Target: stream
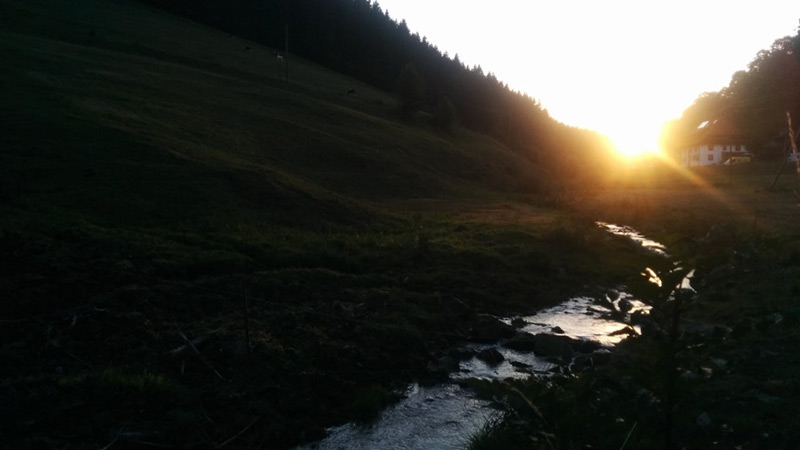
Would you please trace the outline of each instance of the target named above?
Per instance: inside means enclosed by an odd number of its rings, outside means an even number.
[[[428,387],[413,384],[407,388],[404,399],[383,411],[378,419],[367,425],[347,424],[329,429],[327,437],[321,441],[299,447],[294,450],[357,450],[376,449],[399,450],[450,450],[465,449],[470,438],[499,412],[487,401],[479,399],[469,390],[458,386],[458,381],[473,378],[492,380],[538,376],[549,376],[571,361],[559,360],[552,355],[538,356],[531,351],[514,350],[499,343],[491,344],[469,344],[462,350],[474,356],[460,361],[459,370],[450,374],[451,382]],[[630,328],[624,321],[624,315],[616,314],[622,309],[629,314],[638,311],[647,312],[650,308],[625,292],[612,290],[603,298],[576,297],[530,316],[498,318],[501,322],[517,327],[518,331],[540,336],[557,336],[547,340],[588,343],[592,349],[590,356],[600,357],[629,334],[618,332]],[[667,256],[665,247],[628,227],[598,222],[598,226],[613,234],[629,238],[643,247],[663,256]],[[477,355],[486,350],[502,354],[502,361],[487,362]]]

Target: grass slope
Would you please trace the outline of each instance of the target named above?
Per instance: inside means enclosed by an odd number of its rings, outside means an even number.
[[[172,191],[187,190],[176,167],[212,171],[208,186],[192,186],[200,197],[236,191],[236,186],[221,189],[214,181],[226,183],[226,174],[235,173],[237,179],[251,179],[248,189],[260,184],[262,198],[272,198],[279,213],[282,200],[294,204],[315,200],[330,203],[339,196],[371,198],[431,196],[463,191],[494,184],[525,184],[522,173],[534,173],[530,165],[491,141],[473,136],[446,139],[423,128],[408,127],[393,121],[393,99],[359,84],[357,99],[344,94],[356,83],[301,61],[291,60],[293,82],[288,86],[275,77],[271,50],[202,27],[172,19],[133,4],[89,1],[61,5],[62,11],[45,2],[37,7],[34,2],[10,3],[6,26],[1,50],[10,70],[4,73],[4,84],[15,87],[4,101],[4,123],[11,133],[6,143],[15,158],[33,157],[25,149],[47,149],[49,161],[61,168],[94,170],[99,179],[119,180],[119,186],[127,186],[131,180],[117,178],[126,167],[90,167],[93,163],[126,161],[130,164],[157,164],[155,178],[168,174],[177,179]],[[11,187],[25,192],[25,175],[6,178]],[[158,203],[172,210],[182,199],[158,199]],[[152,198],[153,191],[167,191],[155,186],[138,197]],[[150,180],[141,180],[136,187],[147,189]],[[78,22],[51,22],[66,16]],[[74,180],[54,181],[74,188]],[[26,16],[21,24],[8,18]],[[11,161],[24,167],[25,159]],[[244,44],[255,50],[243,52]]]
[[[159,445],[189,448],[262,446],[276,449],[319,436],[325,426],[372,415],[393,398],[393,387],[428,374],[427,365],[441,351],[462,340],[481,313],[533,308],[589,286],[637,271],[641,263],[624,245],[561,213],[510,200],[508,194],[540,185],[538,168],[489,138],[462,131],[445,136],[425,126],[399,123],[391,96],[292,57],[290,84],[282,81],[271,50],[125,0],[1,0],[0,5],[0,190],[0,361],[0,440],[17,448],[115,448]],[[610,263],[600,263],[608,250],[620,255]]]

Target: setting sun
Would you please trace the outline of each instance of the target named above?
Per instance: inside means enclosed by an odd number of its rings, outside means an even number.
[[[627,158],[632,158],[651,153],[657,153],[659,150],[657,139],[658,135],[658,129],[653,129],[645,124],[632,124],[620,130],[613,130],[608,133],[609,137],[617,150],[620,154]]]
[[[642,142],[636,140],[620,139],[611,139],[617,151],[623,156],[627,158],[632,158],[647,154],[656,152],[657,150],[648,146],[643,145]]]
[[[703,92],[718,90],[728,84],[734,72],[744,69],[759,51],[770,46],[776,38],[794,33],[800,13],[800,2],[785,0],[734,3],[718,0],[703,2],[680,0],[663,5],[628,0],[534,3],[515,0],[497,0],[488,11],[486,5],[455,0],[381,0],[379,5],[397,20],[406,20],[410,30],[418,33],[440,49],[470,66],[480,66],[514,89],[522,91],[539,100],[553,118],[573,126],[599,131],[613,140],[622,154],[629,156],[659,151],[658,140],[661,124],[676,117]]]

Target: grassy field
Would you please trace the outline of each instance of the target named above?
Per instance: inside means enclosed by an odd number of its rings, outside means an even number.
[[[587,204],[591,214],[614,214],[608,218],[636,224],[657,232],[668,229],[682,229],[677,223],[695,222],[700,229],[708,230],[711,225],[730,222],[751,230],[782,235],[792,240],[797,239],[800,198],[800,180],[793,164],[785,164],[779,161],[760,161],[750,164],[729,167],[721,166],[700,167],[688,170],[662,171],[655,168],[630,174],[621,187],[601,191]],[[675,223],[658,223],[666,216],[675,216]]]

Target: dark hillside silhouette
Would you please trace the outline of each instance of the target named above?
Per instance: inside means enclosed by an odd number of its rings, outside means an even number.
[[[446,99],[449,114],[457,117],[460,125],[495,137],[519,152],[536,161],[562,182],[565,176],[589,176],[593,180],[607,168],[611,146],[605,138],[598,133],[566,126],[551,118],[546,110],[532,97],[512,90],[492,74],[485,74],[481,67],[466,67],[456,56],[452,58],[417,33],[411,33],[405,21],[397,22],[375,2],[367,0],[232,0],[223,2],[188,0],[139,0],[250,40],[278,49],[285,49],[288,25],[290,52],[390,92],[396,92],[404,67],[412,64],[425,87],[418,105],[410,105],[400,92],[403,114],[420,107],[434,115],[433,121],[441,126],[442,99]]]

